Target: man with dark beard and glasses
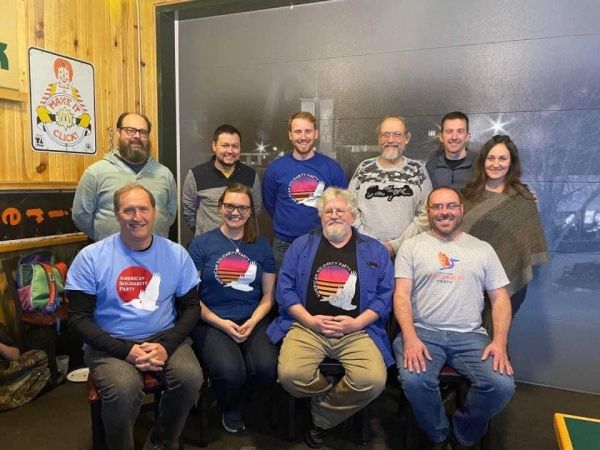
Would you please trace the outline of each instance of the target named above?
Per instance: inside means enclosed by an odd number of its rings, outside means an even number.
[[[356,198],[350,191],[328,187],[316,201],[322,227],[296,239],[285,254],[279,274],[276,297],[279,304],[279,316],[270,326],[267,333],[274,344],[283,340],[278,363],[279,382],[293,397],[311,397],[312,426],[306,432],[306,442],[312,448],[319,448],[323,443],[325,433],[364,407],[381,393],[385,385],[387,369],[394,361],[385,327],[390,310],[393,285],[393,267],[383,245],[376,240],[361,234],[351,227],[357,214]],[[345,369],[345,375],[337,382],[328,379],[317,368],[326,357],[339,361]]]
[[[381,153],[379,157],[366,159],[359,164],[349,184],[349,188],[358,198],[358,215],[355,225],[360,232],[376,238],[383,242],[391,253],[389,241],[398,238],[419,211],[432,187],[430,180],[424,165],[420,162],[403,156],[405,150],[411,136],[407,129],[406,119],[399,116],[386,116],[377,128],[378,143]]]
[[[175,180],[169,169],[158,162],[150,156],[151,143],[149,138],[151,123],[144,114],[125,112],[119,116],[116,125],[118,132],[118,146],[102,159],[88,167],[80,179],[73,202],[72,217],[76,226],[93,240],[98,241],[119,231],[119,225],[115,218],[113,210],[113,196],[115,191],[129,183],[139,183],[151,191],[156,200],[156,217],[153,232],[167,238],[170,227],[175,220],[177,209],[177,190]]]
[[[511,318],[511,305],[507,289],[508,279],[498,257],[490,245],[460,230],[463,208],[459,193],[449,186],[433,189],[428,198],[427,209],[430,231],[418,235],[402,243],[395,261],[396,285],[394,295],[394,313],[402,331],[396,338],[393,345],[403,390],[412,407],[419,425],[428,436],[431,449],[445,449],[449,437],[454,449],[473,448],[486,431],[489,420],[504,408],[514,393],[513,371],[507,354],[507,341]],[[467,378],[471,384],[464,408],[456,410],[449,424],[441,398],[438,381],[439,372],[446,363]],[[482,326],[482,313],[484,305],[484,289],[488,294],[492,307],[493,338]]]

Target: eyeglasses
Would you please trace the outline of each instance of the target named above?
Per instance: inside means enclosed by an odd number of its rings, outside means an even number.
[[[333,216],[334,214],[337,216],[341,216],[345,214],[350,210],[346,208],[335,208],[333,209],[327,209],[323,211],[323,215],[326,216]]]
[[[405,132],[397,131],[393,131],[395,132],[384,132],[380,133],[380,137],[389,138],[393,138],[397,139],[405,136]]]
[[[247,214],[250,210],[250,206],[244,205],[237,205],[229,203],[223,203],[223,207],[225,211],[231,213],[237,210],[239,214],[243,215]]]
[[[427,207],[430,209],[436,211],[440,211],[444,209],[445,208],[450,210],[454,210],[460,207],[462,203],[458,203],[452,202],[453,203],[443,204],[433,204]]]
[[[133,128],[134,127],[122,127],[118,129],[122,131],[123,131],[130,137],[132,137],[136,135],[136,133],[139,133],[140,137],[144,138],[148,138],[150,133],[149,130]]]

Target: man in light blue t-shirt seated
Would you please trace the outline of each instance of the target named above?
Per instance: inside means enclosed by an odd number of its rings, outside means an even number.
[[[199,319],[199,307],[197,289],[199,279],[195,266],[185,249],[179,245],[152,233],[156,213],[154,197],[151,192],[139,184],[129,184],[114,192],[114,211],[121,231],[83,249],[75,259],[69,271],[66,288],[69,301],[69,326],[86,343],[85,360],[99,388],[102,401],[102,417],[108,449],[134,449],[133,426],[138,415],[143,398],[143,372],[151,372],[160,378],[165,387],[157,420],[143,449],[175,449],[190,409],[196,401],[202,382],[202,371],[191,348],[188,335]]]
[[[514,393],[513,371],[507,353],[507,339],[511,318],[511,305],[506,286],[510,283],[498,258],[491,245],[459,230],[464,210],[459,193],[450,187],[438,187],[431,192],[427,201],[427,214],[431,230],[411,238],[400,247],[395,263],[396,286],[394,296],[394,312],[402,330],[393,345],[403,390],[412,407],[419,425],[429,437],[431,449],[445,449],[449,436],[454,449],[472,448],[485,432],[490,419],[504,408]],[[449,425],[439,391],[438,378],[440,370],[447,364],[469,379],[471,384],[464,409],[457,409]],[[488,293],[491,302],[494,335],[491,341],[485,329],[481,326],[484,303],[483,290]]]

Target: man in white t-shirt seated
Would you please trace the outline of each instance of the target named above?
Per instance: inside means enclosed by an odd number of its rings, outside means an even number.
[[[445,449],[449,436],[454,449],[472,448],[485,432],[490,419],[504,408],[514,393],[513,371],[507,353],[507,339],[511,318],[510,300],[506,288],[509,282],[497,255],[489,244],[460,231],[463,209],[459,193],[450,187],[439,187],[430,193],[427,203],[427,213],[431,230],[413,237],[400,247],[395,263],[396,286],[394,296],[394,312],[402,330],[393,343],[401,384],[414,412],[418,423],[428,436],[432,449]],[[471,384],[464,409],[455,412],[449,425],[441,399],[438,381],[439,372],[446,363],[469,379]],[[491,302],[494,334],[492,341],[481,324],[481,315],[484,304],[483,290],[488,293]]]
[[[70,311],[69,326],[86,344],[85,359],[98,386],[102,401],[102,417],[108,449],[134,449],[133,426],[138,415],[143,398],[143,372],[150,372],[159,377],[165,387],[157,419],[143,449],[177,449],[179,436],[184,426],[190,409],[196,401],[202,382],[202,371],[190,345],[188,335],[199,319],[199,307],[197,289],[199,281],[195,266],[185,249],[179,245],[152,233],[156,213],[154,197],[148,189],[138,184],[129,184],[116,191],[114,197],[114,211],[121,231],[83,249],[78,255],[70,268],[66,287]]]

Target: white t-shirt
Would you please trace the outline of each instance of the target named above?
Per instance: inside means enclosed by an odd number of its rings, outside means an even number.
[[[506,274],[494,250],[489,244],[463,232],[460,237],[453,241],[442,241],[433,236],[429,231],[407,240],[400,248],[395,261],[395,278],[413,279],[413,288],[411,296],[412,309],[415,326],[439,330],[462,332],[486,332],[481,326],[483,305],[483,292],[497,289],[510,284]]]

